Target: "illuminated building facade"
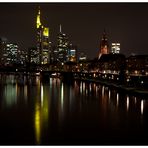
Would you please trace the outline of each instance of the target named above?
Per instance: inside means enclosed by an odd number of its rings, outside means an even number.
[[[120,43],[112,43],[111,49],[111,53],[115,54],[119,54],[120,52]]]
[[[27,58],[28,56],[28,62],[31,63],[38,63],[38,59],[39,61],[38,56],[37,48],[36,47],[32,47],[28,49]]]
[[[38,64],[48,64],[49,62],[49,55],[50,57],[49,52],[50,54],[49,50],[50,48],[49,39],[49,28],[45,27],[41,24],[40,15],[41,17],[40,8],[38,11],[36,23],[37,33],[37,50],[38,56],[37,60],[36,60]]]
[[[2,64],[3,65],[5,61],[4,57],[6,50],[7,39],[3,38],[0,38],[0,53],[1,51],[0,58],[0,64]]]
[[[58,50],[55,45],[54,47],[53,45],[52,50],[52,57],[51,58],[53,62],[57,62],[58,60]]]
[[[28,55],[27,56],[27,52],[25,50],[21,50],[20,59],[20,63],[24,65],[26,64]]]
[[[148,75],[148,55],[133,55],[129,56],[126,60],[127,70],[127,74],[134,75],[140,75],[138,76],[143,75]]]
[[[98,58],[102,57],[100,56],[104,54],[109,54],[109,48],[108,39],[107,38],[106,31],[104,30],[101,40],[100,45],[100,49],[98,57]]]
[[[76,46],[74,46],[71,44],[70,43],[68,50],[68,55],[67,53],[68,57],[67,61],[74,62],[76,62],[77,58],[76,54],[77,56],[77,51]]]
[[[7,65],[15,63],[19,63],[20,58],[19,60],[19,58],[20,52],[18,48],[18,45],[13,43],[8,43],[7,42],[6,47],[3,51],[3,58],[2,58],[4,65]]]
[[[67,34],[62,33],[61,24],[60,27],[60,33],[58,34],[57,41],[57,46],[58,56],[58,60],[61,62],[66,62],[68,57],[68,47],[69,43],[68,38],[66,35]]]

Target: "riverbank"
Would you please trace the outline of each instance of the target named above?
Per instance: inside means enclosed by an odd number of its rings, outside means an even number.
[[[148,96],[148,90],[136,87],[131,87],[124,85],[114,83],[106,81],[93,79],[87,79],[85,78],[81,79],[75,78],[78,80],[90,82],[98,83],[106,86],[115,88],[119,90],[133,95]]]

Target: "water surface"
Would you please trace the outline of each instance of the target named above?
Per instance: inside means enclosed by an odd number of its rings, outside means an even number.
[[[75,81],[72,83],[67,83],[55,78],[50,78],[48,83],[42,83],[39,76],[33,76],[28,78],[12,75],[0,75],[0,145],[60,145],[81,145],[79,144],[88,145],[122,145],[148,144],[148,102],[147,98],[143,98],[135,96],[129,95],[124,92],[98,84],[85,82]]]

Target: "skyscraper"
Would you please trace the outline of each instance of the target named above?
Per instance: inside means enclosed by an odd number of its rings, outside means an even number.
[[[20,50],[18,49],[18,45],[15,43],[7,43],[6,45],[6,49],[3,53],[3,60],[5,65],[14,64],[14,63],[18,63],[20,59],[19,60]]]
[[[74,62],[76,62],[77,58],[77,47],[71,44],[69,44],[68,49],[68,55],[67,53],[68,57],[67,61]]]
[[[21,63],[21,57],[20,59],[21,55],[21,52],[17,44],[16,43],[8,42],[8,41],[7,39],[2,37],[1,39],[0,37],[0,53],[1,51],[0,58],[0,64],[2,65],[6,65],[4,66],[8,65],[17,64]]]
[[[116,53],[120,53],[120,43],[112,43],[111,52],[111,53],[115,54]]]
[[[28,57],[27,61],[30,63],[37,63],[38,61],[38,57],[37,48],[35,47],[30,47],[29,49],[28,47],[27,57]]]
[[[98,58],[100,58],[102,54],[109,54],[109,46],[107,37],[105,29],[104,31],[101,39],[99,53]]]
[[[66,62],[68,57],[68,47],[69,43],[68,38],[66,35],[67,34],[62,33],[62,28],[60,24],[60,31],[57,38],[57,46],[58,56],[58,60],[61,62]]]
[[[20,53],[21,51],[20,56],[20,62],[21,64],[26,65],[26,62],[28,62],[27,59],[28,58],[27,51],[25,50],[21,50]]]
[[[48,64],[49,62],[49,55],[50,57],[49,52],[50,54],[49,50],[50,48],[49,39],[49,28],[43,26],[41,22],[41,15],[40,8],[39,8],[37,16],[36,24],[37,32],[37,50],[38,56],[37,63],[40,64]]]

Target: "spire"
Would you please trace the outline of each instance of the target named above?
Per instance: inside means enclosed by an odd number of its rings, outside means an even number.
[[[38,15],[40,15],[40,5],[38,8]]]
[[[38,11],[36,23],[36,27],[39,28],[41,26],[40,15],[41,14],[40,9],[40,5],[38,8]]]
[[[60,34],[62,31],[62,27],[60,23]]]
[[[106,36],[106,31],[104,27],[103,36]]]
[[[104,29],[102,37],[102,41],[103,40],[107,41],[107,36],[105,28]]]

